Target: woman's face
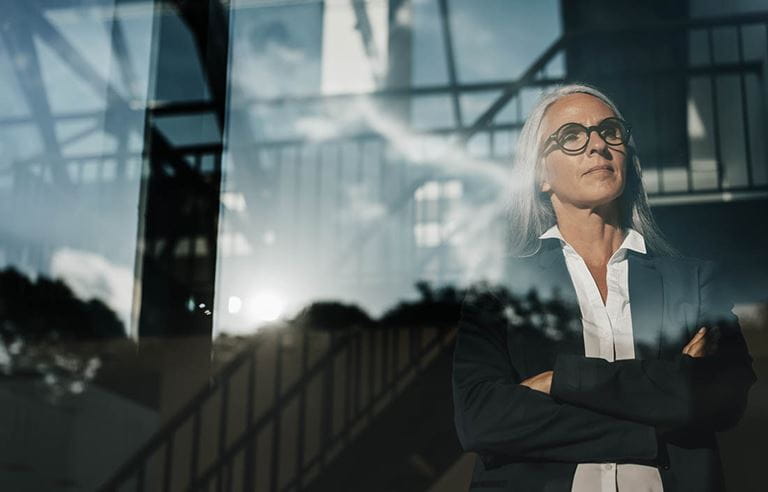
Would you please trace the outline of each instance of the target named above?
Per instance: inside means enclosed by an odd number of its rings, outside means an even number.
[[[625,181],[626,144],[608,145],[597,132],[593,131],[583,152],[577,153],[565,153],[551,140],[546,147],[542,149],[540,182],[542,191],[550,193],[552,201],[577,207],[592,209],[613,203],[623,192]],[[544,116],[539,147],[554,132],[566,123],[575,122],[588,127],[599,124],[604,119],[617,116],[606,104],[596,97],[581,92],[563,97],[550,106]]]

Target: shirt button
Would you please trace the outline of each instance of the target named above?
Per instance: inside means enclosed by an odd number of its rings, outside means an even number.
[[[603,469],[609,471],[613,469],[614,465],[611,463],[606,463],[608,464],[603,464]]]

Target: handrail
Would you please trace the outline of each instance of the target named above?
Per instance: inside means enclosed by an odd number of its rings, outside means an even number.
[[[170,484],[172,449],[174,436],[185,424],[192,422],[198,434],[193,440],[195,445],[199,442],[200,410],[219,390],[226,391],[233,375],[246,363],[255,364],[256,356],[255,350],[260,346],[260,340],[248,344],[234,359],[230,361],[181,409],[165,424],[106,481],[99,487],[98,491],[113,491],[135,476],[138,482],[137,489],[144,490],[145,469],[151,457],[165,446],[165,458],[166,467],[163,473],[163,482]],[[270,406],[255,422],[251,417],[245,430],[228,447],[220,448],[217,458],[199,474],[195,471],[188,490],[196,490],[199,485],[214,477],[221,477],[220,472],[238,452],[243,451],[253,437],[268,424],[278,418],[288,403],[305,391],[310,381],[324,371],[332,370],[335,357],[346,350],[354,351],[353,343],[358,341],[363,334],[377,331],[388,333],[386,328],[378,330],[358,330],[345,333],[338,337],[332,334],[330,347],[310,366],[305,368],[300,378],[289,387],[283,390],[276,386],[276,390],[281,389]],[[398,369],[395,361],[394,372],[378,393],[337,436],[329,436],[324,445],[326,449],[335,446],[339,440],[371,407],[376,405],[397,386],[402,376],[422,364],[425,356],[438,345],[445,345],[446,340],[455,335],[455,330],[436,329],[437,334],[430,343],[414,352],[410,361],[403,369]],[[220,434],[225,435],[222,425],[226,426],[226,397],[224,397],[220,415]],[[282,344],[282,332],[277,332],[278,367]],[[196,468],[197,451],[196,447],[192,452],[192,468]],[[249,387],[248,406],[252,405],[253,391]],[[397,346],[397,331],[393,330],[394,336],[393,340]],[[417,329],[419,341],[424,329]],[[312,465],[308,465],[298,472],[303,473]],[[314,462],[323,454],[319,454],[310,463]],[[361,357],[358,350],[353,357]],[[386,370],[382,376],[388,376]],[[307,340],[305,332],[302,337]]]
[[[205,486],[220,472],[222,468],[233,460],[238,452],[242,450],[245,446],[269,421],[273,419],[277,408],[283,408],[296,394],[300,389],[305,388],[312,375],[308,374],[290,388],[270,410],[266,413],[248,430],[232,443],[225,453],[218,458],[205,470],[194,484],[190,484],[186,490],[193,491]],[[400,383],[400,379],[419,366],[423,358],[439,345],[443,346],[456,335],[456,328],[448,330],[438,330],[438,335],[428,344],[420,349],[407,365],[402,369],[396,371],[392,379],[359,413],[355,420],[346,424],[344,429],[335,436],[331,437],[325,445],[325,449],[332,448],[344,437],[345,431],[356,425],[368,411],[372,409]],[[314,466],[316,460],[320,459],[320,453],[299,472],[303,473]],[[285,485],[282,490],[290,490],[299,477],[295,477],[292,481]],[[329,357],[327,362],[332,361],[334,357]]]
[[[98,490],[112,490],[142,462],[146,460],[160,445],[165,443],[170,435],[174,433],[189,417],[193,416],[202,403],[212,396],[221,385],[223,380],[227,379],[249,359],[255,347],[259,344],[259,339],[246,345],[239,354],[225,365],[218,373],[211,377],[208,384],[203,387],[180,409],[143,445],[101,486]]]

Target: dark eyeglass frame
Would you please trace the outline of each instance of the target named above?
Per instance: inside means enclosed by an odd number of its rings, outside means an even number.
[[[597,124],[589,127],[576,122],[569,122],[562,125],[543,142],[541,148],[540,155],[544,156],[550,153],[545,151],[550,142],[554,141],[558,148],[566,154],[574,155],[583,152],[589,144],[592,132],[594,131],[605,141],[607,145],[616,146],[627,144],[630,138],[632,127],[623,119],[616,117],[609,117],[604,119]],[[575,126],[579,127],[586,132],[587,138],[583,146],[576,149],[566,149],[560,142],[558,137],[565,128]],[[609,121],[618,121],[625,130],[619,143],[611,143],[606,140],[601,131],[606,129],[604,125]]]

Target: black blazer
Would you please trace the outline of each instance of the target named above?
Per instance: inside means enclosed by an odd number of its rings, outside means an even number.
[[[463,449],[478,453],[470,489],[480,491],[570,491],[577,463],[586,462],[638,463],[658,466],[665,491],[719,491],[725,489],[715,432],[734,426],[745,410],[748,390],[756,379],[748,350],[730,302],[723,298],[721,280],[712,262],[688,258],[676,258],[628,251],[629,290],[636,359],[611,362],[585,356],[578,302],[558,239],[546,239],[539,253],[529,258],[510,260],[505,286],[515,294],[528,293],[523,302],[487,285],[470,290],[463,302],[453,366],[453,387],[456,430]],[[706,324],[720,333],[718,353],[698,359],[682,354],[682,349],[699,327]],[[519,385],[519,381],[548,370],[555,370],[550,395]]]

